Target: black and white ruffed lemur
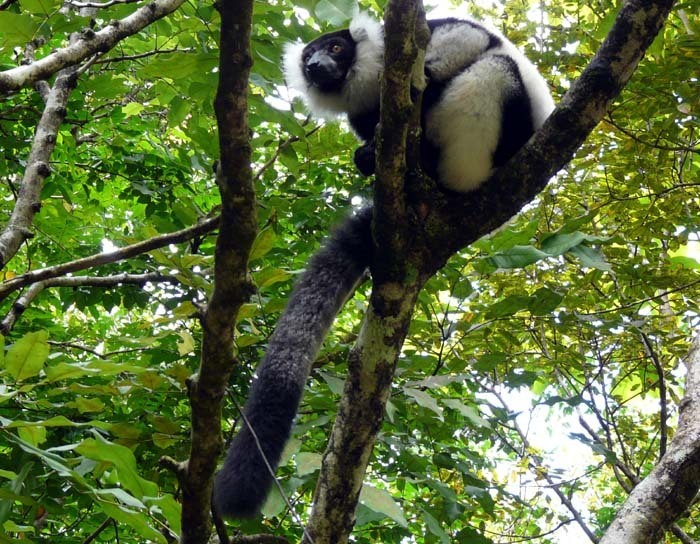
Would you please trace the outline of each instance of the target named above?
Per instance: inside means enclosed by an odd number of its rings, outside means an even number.
[[[425,67],[427,86],[423,94],[421,159],[425,170],[445,188],[459,192],[473,191],[520,149],[551,112],[554,106],[546,83],[532,63],[507,38],[471,19],[444,18],[427,21],[431,34],[426,50]],[[268,349],[256,371],[244,411],[272,468],[276,469],[290,432],[310,369],[331,324],[369,265],[372,249],[370,208],[351,217],[335,231],[312,259],[299,280],[269,342]],[[379,89],[383,63],[383,26],[363,12],[354,17],[349,28],[322,35],[308,44],[289,44],[283,61],[287,85],[301,92],[312,113],[319,116],[346,114],[351,127],[364,144],[355,153],[355,165],[366,176],[374,172],[374,133],[379,120]],[[247,425],[243,424],[230,446],[224,465],[216,477],[213,498],[215,512],[226,517],[251,517],[258,513],[274,481]]]

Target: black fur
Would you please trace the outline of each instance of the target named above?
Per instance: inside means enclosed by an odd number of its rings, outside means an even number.
[[[258,438],[267,459],[274,471],[277,467],[284,446],[289,437],[292,425],[311,366],[334,318],[363,275],[370,262],[372,248],[371,229],[372,208],[368,208],[349,218],[335,231],[311,260],[306,270],[298,282],[270,340],[266,354],[256,371],[244,411]],[[264,463],[252,434],[243,421],[241,429],[232,442],[223,466],[215,481],[213,496],[213,507],[220,516],[241,518],[255,516],[263,505],[273,483],[273,477]]]
[[[503,166],[529,139],[535,130],[532,114],[530,98],[526,92],[517,64],[509,57],[502,55],[496,57],[506,65],[519,83],[505,100],[503,105],[501,127],[501,137],[497,147],[494,152],[493,161],[494,168]]]

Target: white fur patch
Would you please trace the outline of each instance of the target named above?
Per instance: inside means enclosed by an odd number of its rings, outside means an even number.
[[[287,43],[284,48],[283,61],[283,71],[286,84],[291,88],[305,94],[309,88],[303,72],[302,63],[302,55],[305,44],[298,42],[293,43]]]
[[[349,29],[351,35],[356,42],[360,42],[366,40],[371,42],[377,45],[383,49],[383,29],[382,24],[366,12],[358,12],[353,18],[350,24]]]
[[[433,33],[426,49],[425,65],[431,76],[440,81],[446,81],[453,77],[466,66],[474,62],[487,48],[489,44],[489,35],[483,27],[473,25],[466,22],[459,22],[442,25],[436,28]]]
[[[516,46],[494,29],[482,27],[480,23],[472,21],[477,27],[461,23],[447,24],[435,29],[426,52],[426,65],[434,77],[449,82],[440,102],[433,107],[426,119],[426,137],[442,151],[437,169],[440,183],[453,190],[463,192],[474,190],[493,174],[493,156],[501,136],[502,107],[505,97],[519,82],[501,61],[493,59],[493,55],[505,55],[516,63],[530,103],[534,129],[540,128],[554,107],[549,88],[537,69]],[[501,42],[500,46],[488,49],[489,39],[487,32],[497,36]],[[464,72],[458,73],[463,66],[469,66]]]
[[[474,189],[491,176],[493,167],[492,158],[500,139],[503,101],[505,96],[519,83],[501,61],[488,56],[473,64],[449,83],[440,102],[432,108],[426,119],[426,137],[441,150],[438,168],[438,177],[442,185],[455,191],[466,192]]]

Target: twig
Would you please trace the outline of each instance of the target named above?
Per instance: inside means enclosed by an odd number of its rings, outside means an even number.
[[[109,526],[112,521],[112,517],[107,517],[95,530],[95,531],[86,538],[83,542],[83,544],[89,544],[97,538],[101,533],[103,531]]]
[[[171,282],[176,281],[174,277],[155,272],[143,274],[129,274],[125,273],[104,277],[78,276],[53,278],[35,283],[15,302],[7,315],[0,325],[0,333],[5,334],[9,333],[18,319],[40,292],[47,288],[54,287],[73,287],[86,286],[108,288],[123,284],[143,285],[149,282]]]
[[[102,3],[98,2],[83,2],[72,0],[68,0],[66,3],[70,6],[76,8],[106,8],[118,4],[128,4],[137,2],[140,0],[110,0],[106,2]]]
[[[116,57],[108,57],[95,60],[94,64],[108,64],[114,62],[130,61],[137,60],[160,54],[181,53],[189,53],[195,50],[191,48],[172,48],[174,49],[160,50],[154,50],[143,53],[131,55],[127,55]]]
[[[114,251],[100,253],[54,266],[31,271],[8,280],[0,285],[0,301],[4,300],[9,294],[27,285],[40,281],[78,271],[120,261],[155,250],[173,243],[182,243],[210,232],[218,226],[220,217],[215,216],[190,227],[155,237],[129,245]]]

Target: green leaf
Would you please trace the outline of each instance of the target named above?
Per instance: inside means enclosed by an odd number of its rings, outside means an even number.
[[[40,25],[41,19],[30,16],[26,14],[18,14],[7,11],[0,11],[0,26],[3,30],[0,36],[0,45],[4,46],[9,49],[16,46],[24,45],[33,39]]]
[[[322,456],[321,454],[310,452],[300,452],[296,454],[297,475],[304,476],[319,470],[321,466]]]
[[[413,398],[419,405],[432,411],[436,414],[441,421],[443,420],[443,409],[438,404],[436,400],[426,392],[421,390],[404,387],[403,390],[406,395]]]
[[[497,318],[512,315],[519,311],[527,308],[530,303],[530,297],[521,295],[510,295],[504,299],[490,306],[486,315],[489,319]]]
[[[37,457],[53,470],[63,477],[69,478],[77,483],[85,489],[93,489],[81,475],[67,466],[62,457],[54,453],[42,450],[23,440],[14,436],[10,433],[6,433],[5,438],[18,445],[23,450]]]
[[[428,529],[433,535],[437,536],[442,544],[450,544],[452,541],[448,534],[443,530],[441,524],[430,514],[425,510],[421,508],[421,516],[425,523]]]
[[[676,256],[669,258],[669,263],[671,263],[690,270],[695,270],[700,269],[700,262],[696,259],[691,257],[681,256]]]
[[[277,236],[273,228],[269,227],[264,229],[259,232],[252,246],[249,260],[253,261],[260,258],[269,252],[274,245]]]
[[[21,4],[23,12],[27,12],[35,14],[45,15],[49,15],[56,10],[61,7],[62,3],[60,0],[22,0]]]
[[[181,532],[181,507],[180,505],[171,494],[165,494],[156,498],[148,499],[147,504],[152,511],[161,513],[166,520],[171,530],[178,536]]]
[[[137,116],[139,114],[145,109],[145,105],[135,102],[131,102],[121,107],[122,111],[125,115],[127,117]]]
[[[528,303],[528,308],[533,315],[545,315],[551,312],[558,307],[565,296],[549,289],[545,287],[541,287],[530,297],[530,301]]]
[[[474,425],[489,429],[491,428],[491,423],[480,416],[478,411],[474,407],[465,405],[460,401],[456,399],[445,399],[441,402],[450,408],[456,410],[464,417],[470,420]]]
[[[112,443],[97,435],[95,439],[86,439],[76,447],[75,451],[90,459],[109,463],[114,466],[119,474],[121,484],[138,498],[155,496],[159,493],[157,485],[139,476],[135,457],[130,449],[115,443]]]
[[[48,343],[48,331],[44,330],[32,332],[26,334],[11,346],[6,356],[6,368],[12,377],[19,381],[23,381],[39,374],[43,367],[44,363],[48,357],[50,350]]]
[[[548,257],[548,254],[539,250],[532,246],[515,246],[512,248],[493,255],[488,258],[491,263],[498,268],[504,269],[519,268],[523,268],[544,258]]]
[[[315,5],[314,12],[320,21],[324,21],[335,27],[343,26],[357,11],[357,4],[356,0],[321,0]]]
[[[21,439],[34,446],[37,446],[45,442],[47,438],[46,428],[38,426],[33,426],[31,427],[22,427],[18,429],[18,434]]]
[[[77,397],[74,403],[68,403],[67,405],[74,405],[80,413],[87,413],[96,412],[100,413],[104,411],[105,405],[100,399],[94,398]]]
[[[585,235],[578,231],[568,233],[562,233],[551,235],[544,240],[541,245],[541,250],[552,256],[556,256],[561,255],[573,247],[577,246],[586,239]]]
[[[528,222],[524,228],[520,229],[510,226],[496,232],[478,241],[473,246],[485,252],[494,252],[507,250],[515,246],[526,246],[536,236],[538,225],[537,219]]]
[[[570,249],[570,253],[579,258],[584,266],[594,268],[603,271],[610,271],[612,268],[610,264],[605,261],[604,255],[600,252],[594,249],[584,245],[580,245]]]
[[[89,375],[100,375],[100,369],[86,367],[84,363],[70,363],[62,362],[57,364],[51,364],[45,368],[46,377],[48,382],[53,382],[63,380],[73,379]]]
[[[279,268],[265,268],[253,274],[253,276],[255,283],[260,290],[280,282],[285,281],[293,275],[289,272]]]
[[[117,503],[103,499],[96,500],[96,505],[108,516],[119,522],[129,526],[136,530],[143,537],[148,540],[164,544],[167,544],[165,537],[158,531],[150,525],[148,515],[144,512],[139,512]]]
[[[401,508],[394,500],[388,491],[374,487],[364,483],[360,493],[360,502],[365,506],[375,512],[381,513],[394,520],[402,527],[407,527],[408,525]]]

